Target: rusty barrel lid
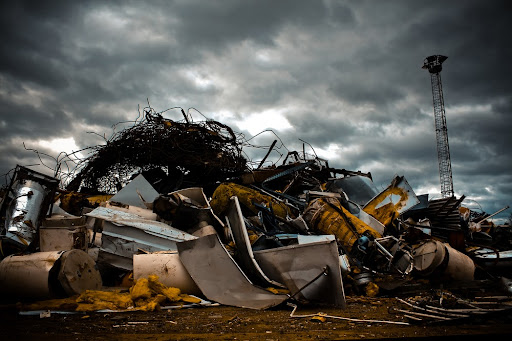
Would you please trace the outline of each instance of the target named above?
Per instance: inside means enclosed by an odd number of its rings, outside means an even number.
[[[102,286],[102,281],[100,273],[96,267],[95,261],[85,252],[78,249],[68,251],[64,252],[60,259],[61,260],[61,264],[58,276],[59,281],[66,292],[69,296],[79,294],[86,290],[99,290]]]
[[[446,256],[446,251],[445,246],[441,242],[434,240],[429,240],[413,249],[414,264],[414,268],[419,274],[427,275],[431,273],[442,263]]]

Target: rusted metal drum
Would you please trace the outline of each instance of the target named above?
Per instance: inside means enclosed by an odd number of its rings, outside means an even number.
[[[159,281],[165,285],[171,287],[179,288],[183,293],[195,295],[202,295],[201,291],[196,284],[180,260],[178,252],[169,252],[161,252],[133,255],[133,274],[135,280],[152,275],[156,275],[159,277]]]
[[[430,240],[426,242],[413,249],[414,267],[415,271],[421,275],[428,276],[438,268],[444,260],[446,256],[446,250],[443,244],[436,240]]]
[[[469,281],[474,279],[475,265],[472,259],[466,255],[454,249],[447,243],[443,243],[436,240],[430,240],[414,248],[413,252],[414,262],[414,269],[418,274],[423,276],[438,275],[440,279],[446,279],[458,281]]]
[[[468,256],[457,250],[453,248],[448,244],[444,244],[448,253],[447,255],[448,259],[447,265],[444,271],[451,278],[455,280],[462,281],[469,281],[474,280],[475,265],[472,259]]]
[[[76,295],[86,290],[99,290],[102,285],[102,279],[94,261],[87,253],[81,250],[75,249],[68,251],[59,251],[41,252],[19,256],[12,255],[7,257],[0,262],[0,287],[2,294],[15,299],[27,298],[36,299],[44,299]]]

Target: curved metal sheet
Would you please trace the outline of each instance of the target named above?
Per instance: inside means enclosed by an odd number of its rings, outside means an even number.
[[[226,219],[236,245],[237,255],[243,269],[251,280],[257,284],[263,286],[275,286],[285,288],[285,286],[277,281],[270,279],[263,271],[255,260],[251,244],[238,199],[236,196],[230,197],[230,203],[227,214]]]
[[[217,235],[212,234],[195,240],[181,242],[177,244],[178,249],[181,261],[191,276],[203,293],[209,299],[222,304],[253,309],[266,309],[277,305],[285,301],[289,296],[273,294],[261,288],[254,286],[240,269],[219,240]]]

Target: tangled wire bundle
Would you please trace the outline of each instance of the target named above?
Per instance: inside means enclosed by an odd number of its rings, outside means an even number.
[[[150,108],[145,110],[143,119],[131,127],[117,133],[104,145],[92,147],[93,152],[90,157],[83,160],[79,172],[66,187],[67,190],[77,191],[81,188],[86,188],[105,193],[117,193],[119,183],[127,183],[133,174],[157,168],[167,170],[169,176],[179,174],[179,177],[188,179],[187,185],[204,186],[239,174],[246,169],[246,159],[241,156],[242,150],[241,144],[232,129],[226,125],[213,120],[208,120],[197,123],[190,123],[186,115],[183,123],[164,118]]]

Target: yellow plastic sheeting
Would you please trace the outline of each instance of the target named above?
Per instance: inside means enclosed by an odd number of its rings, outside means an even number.
[[[210,204],[215,214],[222,217],[229,206],[230,198],[233,196],[238,196],[239,202],[252,211],[256,215],[259,210],[252,204],[254,203],[263,204],[269,208],[271,204],[275,215],[282,218],[286,218],[286,216],[290,216],[292,218],[296,218],[291,211],[290,208],[283,203],[269,196],[261,194],[260,192],[244,186],[233,183],[221,183],[214,192]]]
[[[333,198],[320,198],[312,201],[303,214],[303,219],[307,222],[311,229],[318,231],[325,234],[331,234],[335,235],[338,241],[345,247],[347,252],[350,252],[357,239],[364,234],[378,238],[382,237],[379,233],[345,209],[337,199]]]

